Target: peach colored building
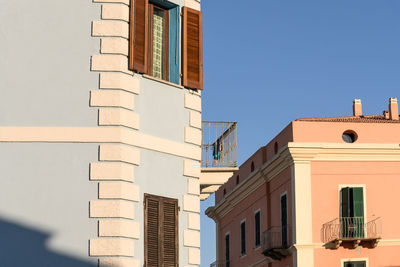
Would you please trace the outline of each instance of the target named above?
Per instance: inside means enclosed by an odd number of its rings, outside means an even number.
[[[293,121],[265,146],[254,153],[215,194],[215,207],[211,207],[205,212],[216,222],[217,242],[217,261],[212,265],[229,267],[244,266],[293,267],[359,267],[400,266],[400,226],[399,228],[400,214],[396,204],[400,185],[400,125],[396,98],[389,98],[389,111],[384,111],[382,115],[363,115],[361,101],[357,99],[353,101],[353,116],[325,118],[304,118]]]

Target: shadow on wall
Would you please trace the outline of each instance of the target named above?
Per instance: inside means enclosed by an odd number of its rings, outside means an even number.
[[[97,267],[97,263],[96,265],[77,259],[50,251],[46,246],[46,242],[50,235],[50,234],[32,229],[10,222],[5,221],[4,218],[0,218],[0,265],[3,267],[24,267],[28,266],[33,267]]]

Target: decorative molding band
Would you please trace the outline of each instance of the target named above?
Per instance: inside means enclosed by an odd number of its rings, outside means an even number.
[[[103,54],[119,54],[121,55],[128,56],[129,50],[129,41],[123,38],[108,38],[104,37],[106,38],[101,38],[100,51]]]
[[[99,267],[140,267],[140,261],[138,260],[127,258],[101,258],[99,261]]]
[[[140,94],[140,80],[131,75],[115,72],[110,72],[108,73],[101,73],[100,76],[100,84],[99,88],[102,89],[119,89],[127,91],[136,94]]]
[[[120,20],[124,21],[129,22],[129,16],[130,16],[129,12],[129,8],[127,5],[121,4],[117,4],[113,3],[115,4],[103,4],[102,7],[101,18],[104,20]]]
[[[189,127],[185,127],[184,138],[186,143],[189,143],[201,146],[201,144],[202,134],[200,129]]]
[[[201,97],[194,94],[185,94],[184,101],[184,107],[188,109],[191,109],[196,111],[201,112]]]
[[[120,3],[125,4],[129,6],[130,4],[130,0],[93,0],[93,2],[98,3]]]
[[[134,129],[139,129],[140,120],[138,114],[128,110],[120,108],[101,108],[99,111],[99,125],[102,126],[123,126]]]
[[[231,210],[237,203],[241,201],[253,192],[266,181],[271,180],[283,170],[295,163],[308,163],[311,161],[400,161],[400,148],[399,144],[370,144],[366,143],[360,144],[315,143],[303,143],[289,142],[286,146],[280,149],[279,153],[265,163],[249,176],[241,185],[225,196],[225,201],[216,204],[215,209],[216,218],[221,218]]]
[[[140,238],[140,224],[137,222],[131,220],[119,219],[111,219],[109,220],[100,220],[99,223],[99,237],[122,237],[138,239]]]
[[[46,142],[53,143],[119,143],[169,154],[181,157],[201,161],[201,148],[197,146],[186,144],[144,134],[134,130],[118,127],[0,127],[0,142]]]
[[[201,113],[196,111],[190,110],[189,113],[189,125],[192,127],[196,128],[201,129],[202,125],[202,120]]]
[[[133,75],[133,72],[128,69],[128,59],[126,56],[122,55],[113,55],[103,54],[101,55],[93,55],[92,57],[91,70],[94,71],[115,72],[119,72],[128,74]]]
[[[196,230],[200,230],[200,214],[196,213],[188,213],[187,215],[188,225],[188,229]]]
[[[121,199],[139,202],[140,198],[139,191],[139,187],[136,185],[132,183],[124,182],[100,182],[99,185],[99,199]]]
[[[183,165],[183,175],[186,176],[198,178],[200,177],[201,169],[201,165],[199,161],[188,160],[184,160]]]
[[[184,246],[200,248],[200,231],[186,230],[184,230],[183,236],[183,240]]]
[[[200,213],[200,201],[199,196],[189,195],[184,195],[183,198],[183,210],[186,211],[198,213]]]
[[[90,240],[90,250],[89,252],[90,256],[134,256],[134,246],[135,242],[131,239],[117,238],[97,238]]]
[[[96,181],[97,180],[118,180],[130,182],[134,182],[134,168],[131,164],[123,163],[118,162],[118,163],[95,162],[90,164],[90,180]]]
[[[193,178],[188,178],[187,181],[187,193],[190,194],[199,196],[200,194],[200,183],[199,179]]]
[[[118,107],[127,109],[134,110],[134,94],[121,90],[92,90],[90,93],[90,106],[95,107]]]
[[[137,149],[130,146],[117,144],[115,145],[101,144],[99,150],[99,160],[102,161],[119,161],[129,163],[136,165],[140,165],[140,151]]]
[[[121,37],[127,39],[129,38],[129,25],[127,22],[114,20],[104,20],[102,21],[93,21],[92,24],[92,36],[95,37]]]
[[[200,249],[198,248],[192,248],[192,247],[188,249],[188,264],[199,265],[200,265]]]
[[[134,219],[134,203],[130,201],[122,200],[91,200],[90,203],[90,218],[119,218]]]

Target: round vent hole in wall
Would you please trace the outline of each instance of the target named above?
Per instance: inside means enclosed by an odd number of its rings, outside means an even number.
[[[353,131],[346,131],[342,134],[342,138],[344,142],[349,143],[354,143],[357,139],[357,134]]]

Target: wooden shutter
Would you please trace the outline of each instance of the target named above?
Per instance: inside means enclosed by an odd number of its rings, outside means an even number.
[[[145,232],[145,267],[160,267],[160,247],[159,243],[160,237],[160,223],[159,225],[160,217],[159,215],[160,211],[160,202],[158,198],[149,195],[145,195],[145,226],[144,224]]]
[[[162,249],[162,255],[163,265],[161,266],[168,267],[174,267],[178,265],[178,231],[177,218],[178,214],[177,205],[177,200],[167,199],[163,198],[163,206],[162,210],[163,214],[162,219],[162,232],[163,236]]]
[[[163,197],[145,194],[145,207],[144,211],[145,217],[145,238],[144,242],[145,248],[145,267],[178,267],[178,261],[178,201],[175,199],[165,198]]]
[[[203,89],[203,61],[202,48],[203,50],[202,41],[202,14],[201,12],[187,7],[183,7],[183,84],[184,86],[196,89]]]
[[[129,56],[129,69],[142,73],[146,73],[147,69],[148,42],[148,0],[131,0],[130,17],[130,33]]]

